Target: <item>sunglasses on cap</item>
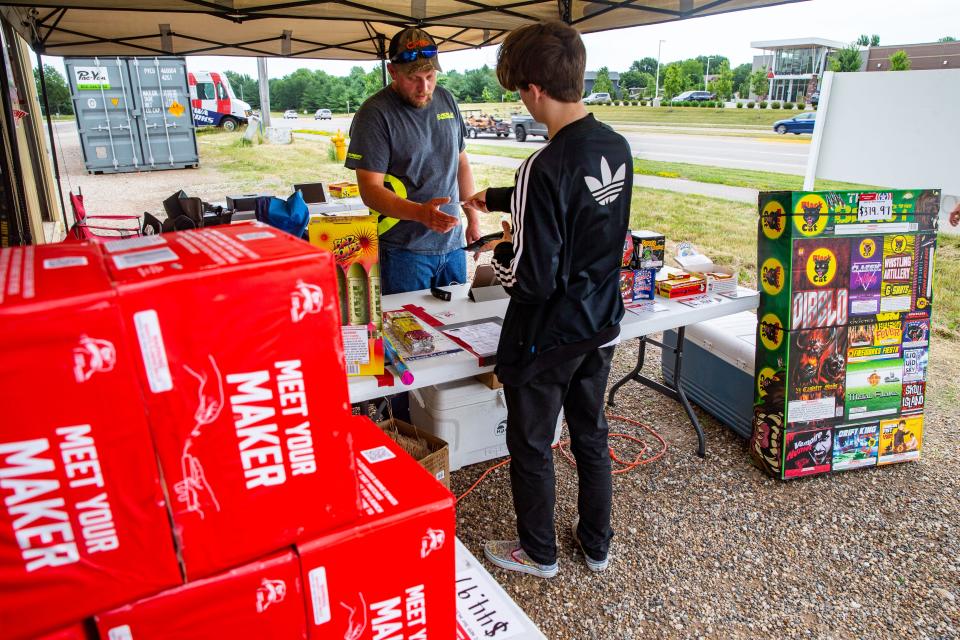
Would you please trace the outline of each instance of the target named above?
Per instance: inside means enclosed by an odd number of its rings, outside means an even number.
[[[432,44],[424,46],[419,46],[415,48],[401,51],[391,58],[390,62],[396,64],[401,64],[413,62],[419,58],[429,59],[437,56],[438,52],[437,46]]]

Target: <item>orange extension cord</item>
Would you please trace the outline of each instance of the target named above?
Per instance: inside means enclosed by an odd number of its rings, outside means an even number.
[[[667,443],[654,429],[645,423],[621,416],[608,414],[606,416],[608,421],[618,421],[642,428],[651,434],[660,444],[660,450],[646,458],[645,456],[652,448],[645,442],[634,435],[623,433],[609,433],[609,438],[624,438],[640,444],[641,450],[632,461],[621,460],[611,445],[609,449],[611,460],[621,467],[612,471],[613,475],[623,474],[639,466],[649,464],[661,458],[667,450]],[[488,468],[475,483],[456,499],[457,504],[483,482],[490,473],[510,462],[510,457]],[[575,460],[569,451],[570,440],[562,440],[552,447],[559,450],[571,465],[576,466]]]

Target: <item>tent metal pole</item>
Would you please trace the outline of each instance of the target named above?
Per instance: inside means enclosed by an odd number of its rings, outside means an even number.
[[[381,72],[382,86],[387,87],[386,50],[386,42],[385,35],[381,34],[378,34],[378,45],[381,61]]]
[[[41,88],[49,138],[50,148],[52,156],[54,168],[54,172],[61,208],[61,213],[63,218],[64,230],[68,230],[69,226],[66,215],[66,207],[62,191],[61,178],[59,170],[59,162],[56,149],[56,143],[52,126],[52,118],[48,99],[48,95],[45,78],[45,71],[42,56],[39,52],[37,54]]]

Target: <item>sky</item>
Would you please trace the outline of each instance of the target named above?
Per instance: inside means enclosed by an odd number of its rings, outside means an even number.
[[[861,34],[879,34],[882,45],[932,42],[949,35],[960,39],[960,0],[810,0],[793,4],[585,35],[588,71],[605,66],[611,71],[625,71],[633,61],[647,56],[657,58],[659,41],[664,40],[660,54],[663,63],[704,55],[720,54],[729,58],[733,66],[752,61],[752,56],[762,53],[750,47],[751,42],[806,37],[816,37],[845,42],[853,41]],[[358,65],[370,71],[378,62],[334,61],[270,58],[268,62],[269,77],[283,77],[300,68],[321,69],[333,75],[347,75],[352,67]],[[440,52],[444,71],[463,71],[487,65],[496,66],[496,46],[446,53]],[[233,70],[256,78],[256,58],[197,56],[188,58],[188,68]],[[51,58],[52,62],[63,71],[61,58]]]

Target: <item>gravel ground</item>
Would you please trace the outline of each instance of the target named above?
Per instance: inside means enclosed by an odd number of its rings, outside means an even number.
[[[196,169],[163,170],[139,173],[126,173],[91,175],[85,169],[75,122],[69,121],[55,124],[54,131],[61,174],[61,186],[69,213],[68,192],[81,190],[84,196],[84,203],[89,215],[141,215],[145,210],[161,219],[165,218],[162,201],[173,193],[182,188],[191,196],[197,196],[208,202],[222,202],[227,193],[234,193],[238,190],[216,170],[202,165]]]
[[[680,406],[633,382],[618,391],[616,413],[648,422],[670,445],[663,459],[614,478],[614,538],[610,568],[603,574],[588,571],[568,529],[576,513],[576,471],[557,455],[557,518],[560,573],[550,581],[487,567],[549,639],[620,638],[960,638],[960,502],[956,407],[935,400],[948,389],[946,362],[957,362],[957,348],[935,345],[922,461],[785,482],[770,479],[749,463],[746,442],[697,409],[709,439],[706,460],[695,457],[696,436]],[[458,505],[458,536],[479,559],[484,540],[516,537],[507,468],[495,472]],[[635,340],[618,347],[611,381],[627,374],[635,362]],[[452,474],[452,488],[459,496],[490,466],[481,463]],[[659,358],[647,359],[646,375],[659,376]],[[610,430],[637,433],[637,428],[612,421]]]
[[[600,575],[589,572],[575,548],[568,526],[576,514],[576,471],[557,455],[557,512],[560,573],[550,581],[488,568],[549,639],[710,638],[960,638],[960,461],[957,371],[960,367],[960,345],[936,339],[931,353],[923,457],[917,462],[784,482],[769,479],[749,463],[746,442],[697,409],[709,440],[706,460],[695,457],[696,437],[680,405],[632,382],[618,392],[616,413],[651,424],[670,445],[663,459],[614,478],[614,540],[610,568]],[[58,136],[58,153],[65,164],[64,191],[81,184],[90,213],[117,211],[142,211],[162,213],[162,199],[187,184],[189,194],[218,201],[232,187],[213,168],[92,176],[85,173],[75,131],[65,130]],[[484,540],[516,537],[508,470],[498,469],[458,506],[458,536],[480,560]],[[452,488],[458,496],[474,483],[492,462],[468,467],[452,475]],[[619,346],[611,375],[612,382],[631,370],[635,361],[635,341]],[[646,374],[659,378],[659,361],[652,348]],[[612,430],[638,434],[637,428],[612,421]],[[622,457],[636,455],[628,446],[614,442]]]

